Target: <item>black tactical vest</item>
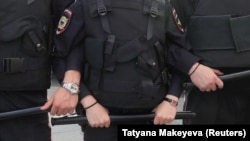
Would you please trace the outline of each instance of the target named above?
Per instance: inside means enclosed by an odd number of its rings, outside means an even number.
[[[189,20],[188,29],[188,35],[191,40],[195,54],[202,58],[204,64],[214,67],[221,68],[229,68],[250,67],[250,27],[249,29],[250,21],[250,0],[197,0],[194,5],[194,10],[192,15]]]
[[[50,14],[50,6],[51,0],[2,0],[0,6],[0,18],[1,16],[0,25],[0,90],[38,90],[47,89],[50,85],[50,54],[51,50],[49,46],[49,31],[51,19]]]
[[[86,83],[93,93],[99,102],[108,107],[116,107],[126,109],[152,109],[161,102],[166,94],[167,86],[167,72],[165,67],[166,39],[165,33],[167,16],[166,18],[166,5],[169,6],[164,0],[83,0],[84,2],[86,28],[85,28],[87,36],[85,40],[85,54],[87,62],[85,66],[85,79]]]

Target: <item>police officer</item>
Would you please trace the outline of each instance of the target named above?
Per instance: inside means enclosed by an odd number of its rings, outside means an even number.
[[[142,1],[133,1],[79,0],[65,10],[59,22],[55,37],[54,72],[57,78],[62,85],[51,99],[47,103],[43,108],[51,107],[51,115],[58,115],[72,113],[79,100],[85,110],[87,119],[89,124],[82,127],[85,141],[103,140],[112,141],[117,141],[117,125],[110,120],[109,114],[139,114],[155,112],[155,117],[152,124],[160,125],[172,122],[176,114],[176,108],[181,91],[182,86],[181,73],[173,70],[171,80],[168,79],[167,74],[166,52],[167,47],[172,48],[180,55],[184,52],[187,57],[192,54],[185,49],[186,40],[182,28],[178,23],[178,19],[174,18],[175,14],[168,2],[164,1],[147,0],[143,3]],[[167,81],[171,81],[169,88]],[[194,58],[195,63],[199,58]]]
[[[204,71],[209,71],[213,70],[215,75],[229,74],[249,69],[249,52],[248,50],[250,45],[248,40],[250,35],[248,29],[250,11],[248,7],[250,0],[240,0],[236,1],[232,0],[188,0],[184,1],[178,0],[172,0],[173,5],[176,7],[177,11],[181,17],[183,23],[187,30],[187,34],[192,46],[192,52],[195,56],[199,56],[200,60],[197,62],[197,66],[189,74],[192,81],[194,83],[200,88],[198,89],[193,89],[188,96],[186,110],[190,110],[197,113],[196,118],[185,120],[184,124],[249,124],[249,113],[248,111],[250,96],[249,94],[250,90],[248,85],[250,80],[246,78],[234,80],[222,83],[215,83],[215,81],[210,81],[212,86],[214,87],[206,88],[197,83],[201,75],[202,77],[202,68]],[[210,73],[205,77],[208,79],[218,78]],[[210,67],[204,70],[204,65]],[[218,86],[224,89],[217,89]]]
[[[0,113],[13,111],[28,108],[40,106],[46,102],[47,98],[47,90],[50,86],[50,81],[51,67],[50,63],[51,59],[50,55],[51,49],[49,36],[50,32],[51,16],[51,0],[35,0],[31,1],[23,0],[14,1],[10,0],[2,0],[0,7],[0,15],[1,19],[0,24],[0,97]],[[7,141],[14,140],[21,141],[51,141],[51,130],[49,126],[48,113],[43,113],[35,115],[13,119],[8,119],[0,121],[0,141]]]

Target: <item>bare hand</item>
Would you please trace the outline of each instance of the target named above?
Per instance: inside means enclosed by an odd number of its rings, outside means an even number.
[[[222,89],[224,85],[223,81],[217,76],[220,75],[224,75],[222,74],[224,73],[219,70],[210,68],[201,64],[200,64],[198,68],[195,71],[190,77],[193,84],[197,86],[200,90],[201,91],[206,91],[206,92],[218,90],[216,89],[218,88]]]
[[[59,87],[53,95],[49,99],[41,108],[41,110],[45,110],[51,108],[50,114],[53,115],[62,115],[71,114],[73,113],[78,102],[78,95],[71,95],[65,88]]]
[[[166,101],[161,102],[153,111],[154,113],[155,111],[155,115],[153,123],[156,125],[162,125],[170,123],[174,121],[175,120],[176,112],[176,107],[172,105],[168,102]]]
[[[106,127],[106,128],[110,126],[111,121],[108,113],[108,110],[98,103],[96,104],[90,108],[86,110],[86,116],[88,120],[88,122],[91,127],[96,127],[97,129],[97,127],[101,128]]]

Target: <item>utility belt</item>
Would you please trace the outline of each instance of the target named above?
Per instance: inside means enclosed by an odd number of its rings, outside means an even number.
[[[0,86],[0,90],[44,90],[50,87],[50,66],[49,59],[47,58],[36,58],[36,59],[26,57],[28,58],[3,58],[0,63],[0,81],[1,85]]]
[[[214,67],[225,68],[246,67],[250,67],[250,27],[249,29],[250,21],[250,15],[237,17],[234,17],[230,15],[220,15],[216,16],[192,16],[189,23],[188,28],[188,36],[191,41],[194,53],[196,55],[202,59],[202,63],[209,66]]]

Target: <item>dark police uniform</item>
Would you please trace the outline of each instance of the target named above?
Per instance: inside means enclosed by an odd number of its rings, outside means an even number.
[[[65,10],[63,15],[59,23],[55,38],[54,66],[53,66],[55,75],[61,83],[62,82],[65,70],[77,70],[81,72],[85,75],[89,76],[85,70],[85,64],[89,63],[94,69],[103,65],[98,64],[102,54],[101,47],[102,49],[104,43],[100,40],[104,37],[102,24],[99,18],[90,19],[97,16],[96,11],[87,6],[85,0],[78,0],[78,1]],[[160,1],[161,2],[165,2],[163,6],[164,11],[167,18],[164,22],[160,23],[162,27],[166,27],[162,41],[165,43],[169,43],[169,46],[163,46],[177,53],[176,57],[167,60],[172,61],[188,58],[193,55],[185,50],[186,39],[181,27],[180,27],[172,14],[172,10],[168,2]],[[109,128],[92,128],[89,126],[83,128],[85,141],[92,140],[98,140],[117,141],[117,126],[112,124]],[[176,75],[176,71],[173,75],[170,87],[166,93],[175,95],[175,96],[179,97],[181,93],[182,80],[181,79],[180,74]],[[81,80],[80,89],[80,100],[91,93],[95,95],[92,95],[99,100],[93,88],[92,83],[98,83],[98,81],[90,82]],[[114,23],[119,23],[112,26],[118,26],[124,22],[135,27],[134,22],[142,23],[135,18],[122,19],[119,21],[115,21],[109,18],[111,24]],[[113,83],[107,83],[106,86],[110,88],[110,94],[116,94],[111,90],[117,91],[117,87],[125,93],[125,90],[129,91],[130,89],[123,88],[126,85],[120,85]],[[132,36],[136,33],[137,27],[141,24],[137,24],[133,31],[127,31],[127,28],[123,27],[119,28],[121,36],[125,33],[126,37]],[[194,57],[188,61],[193,63],[187,64],[182,64],[177,67],[182,67],[183,71],[188,71],[192,64],[197,61],[198,57]],[[122,110],[118,110],[113,107],[108,109],[112,113],[120,114],[129,113]],[[125,79],[130,78],[128,71],[128,76],[118,76]],[[123,69],[116,68],[118,72],[128,69],[124,67]],[[118,3],[116,6],[124,6],[127,1],[120,1],[125,3],[122,5]],[[128,50],[129,52],[128,56],[134,53],[133,50]],[[113,67],[107,67],[108,71],[113,71]],[[134,7],[138,6],[138,2],[142,1],[131,1],[136,3]],[[109,99],[115,102],[118,101],[112,97],[111,97]],[[87,1],[92,4],[96,2],[91,0]],[[108,103],[97,101],[101,104],[108,104]],[[92,76],[99,76],[98,72]],[[155,34],[162,34],[162,29],[160,32]],[[120,55],[126,58],[121,52]],[[145,28],[143,25],[139,28]],[[140,105],[144,107],[148,105]],[[141,112],[137,111],[133,114]],[[102,87],[105,93],[105,88]],[[135,63],[131,64],[133,67]],[[84,52],[86,51],[92,51],[90,52]],[[111,66],[113,65],[111,60]],[[130,106],[128,103],[126,106]],[[159,26],[156,30],[160,28]]]
[[[55,26],[57,26],[57,24],[60,18],[62,13],[66,7],[67,7],[76,0],[62,0],[64,1],[60,0],[53,0],[53,13]]]
[[[250,36],[249,31],[249,19],[250,11],[249,7],[250,1],[248,0],[187,0],[185,1],[173,0],[171,1],[176,8],[181,18],[182,22],[186,26],[188,37],[192,43],[193,53],[201,58],[200,63],[219,69],[225,74],[237,72],[244,70],[249,69],[249,46],[250,48],[249,39]],[[249,85],[250,80],[246,77],[245,79],[237,80],[224,83],[224,88],[213,92],[201,92],[197,89],[193,89],[188,96],[186,110],[190,110],[197,113],[196,119],[185,120],[184,124],[249,124],[249,114],[248,110],[250,97],[249,92],[250,92]]]
[[[51,75],[50,55],[51,49],[49,44],[50,42],[49,36],[50,32],[51,16],[50,10],[51,4],[51,0],[2,0],[0,7],[0,18],[1,16],[0,25],[0,113],[34,107],[41,106],[47,101],[47,90],[50,86],[50,73]],[[7,141],[14,140],[19,141],[51,141],[51,130],[49,126],[49,122],[48,113],[12,119],[8,119],[0,121],[0,141]]]

